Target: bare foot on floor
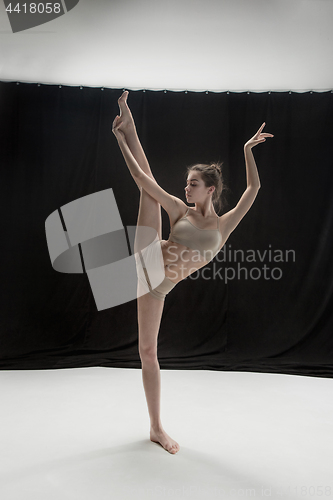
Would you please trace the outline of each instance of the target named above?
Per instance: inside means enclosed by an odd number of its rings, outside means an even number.
[[[118,125],[120,130],[124,131],[128,129],[134,125],[134,121],[130,110],[127,104],[127,99],[129,92],[125,90],[118,100],[118,103],[120,111],[120,115],[118,119],[117,125],[117,127]]]
[[[179,444],[168,435],[164,430],[164,429],[159,430],[155,430],[151,428],[150,431],[150,440],[159,444],[167,451],[172,454],[174,454],[178,452],[180,448]]]

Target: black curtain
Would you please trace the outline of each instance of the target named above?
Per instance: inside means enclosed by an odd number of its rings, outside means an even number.
[[[205,268],[178,284],[166,298],[158,340],[158,353],[161,369],[197,369],[272,372],[331,377],[333,373],[333,231],[333,162],[332,158],[333,92],[266,92],[262,93],[131,91],[128,101],[135,119],[139,136],[157,181],[167,191],[184,200],[185,170],[189,164],[223,160],[224,179],[229,188],[228,201],[220,215],[236,205],[246,186],[246,176],[243,145],[266,121],[265,130],[275,136],[253,149],[261,181],[261,188],[252,207],[228,239],[223,250]],[[127,168],[110,126],[118,110],[117,99],[123,90],[7,82],[0,82],[1,192],[2,216],[0,330],[0,368],[5,369],[35,369],[98,366],[141,368],[137,343],[137,306],[135,300],[98,312],[86,274],[58,273],[51,265],[45,234],[45,219],[62,205],[87,195],[112,187],[124,226],[136,225],[140,193]],[[162,208],[164,240],[169,236],[169,218]]]

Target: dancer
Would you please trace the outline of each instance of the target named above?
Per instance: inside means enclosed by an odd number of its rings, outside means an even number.
[[[142,376],[150,420],[150,440],[159,444],[170,453],[175,454],[180,450],[179,444],[166,433],[162,425],[160,413],[160,370],[157,354],[157,340],[165,297],[177,283],[205,265],[216,255],[253,203],[260,187],[260,181],[255,161],[251,149],[273,135],[268,133],[261,133],[266,123],[262,124],[258,131],[244,146],[244,152],[246,165],[247,187],[235,208],[218,217],[214,207],[218,207],[223,186],[219,164],[204,165],[198,164],[187,168],[187,183],[185,189],[186,200],[195,206],[190,208],[180,199],[168,193],[158,185],[153,175],[138,137],[134,121],[127,103],[128,91],[124,91],[118,101],[120,112],[113,121],[112,130],[116,138],[130,172],[140,191],[140,201],[137,224],[137,230],[143,225],[154,229],[157,234],[156,241],[145,251],[139,252],[142,266],[138,273],[139,281],[148,293],[137,294],[139,351],[142,367]],[[168,240],[162,240],[161,205],[169,215],[171,231]],[[157,270],[164,274],[158,278],[158,286],[152,286],[153,274]],[[151,262],[152,273],[148,270]]]

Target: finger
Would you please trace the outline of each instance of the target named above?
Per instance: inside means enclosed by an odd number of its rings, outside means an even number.
[[[117,115],[114,120],[113,123],[113,125],[111,126],[115,127],[118,123],[120,117]]]
[[[261,132],[265,125],[265,121],[258,130],[254,137],[258,138],[261,134]]]
[[[259,129],[260,133],[261,131],[261,129],[262,131],[265,126],[265,122],[264,122]]]

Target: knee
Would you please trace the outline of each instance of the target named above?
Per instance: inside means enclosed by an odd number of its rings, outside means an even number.
[[[142,362],[151,363],[155,363],[157,360],[157,348],[154,346],[145,346],[139,345],[139,354]]]

